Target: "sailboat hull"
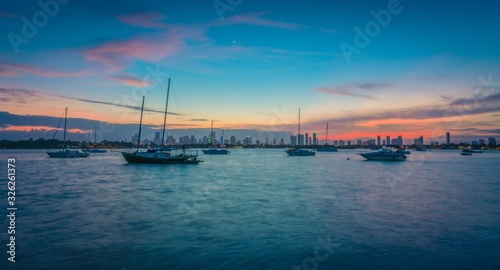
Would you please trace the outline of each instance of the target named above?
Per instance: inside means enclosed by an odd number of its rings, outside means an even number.
[[[337,152],[339,151],[335,148],[331,147],[324,147],[320,148],[317,148],[316,151],[321,152]]]
[[[204,154],[208,154],[223,155],[231,153],[228,151],[230,150],[224,149],[217,149],[213,148],[215,149],[202,150]]]
[[[196,156],[190,155],[168,156],[163,156],[145,155],[137,154],[137,152],[132,153],[122,152],[122,155],[128,163],[141,164],[197,164],[201,162],[201,160],[198,160]]]
[[[313,156],[315,155],[315,151],[312,151],[304,149],[290,149],[286,151],[285,152],[290,156]]]
[[[89,153],[72,150],[60,150],[62,151],[52,152],[47,152],[48,156],[51,158],[80,158],[87,157],[90,155]]]

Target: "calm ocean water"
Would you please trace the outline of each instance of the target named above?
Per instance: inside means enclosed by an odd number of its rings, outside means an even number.
[[[282,149],[238,149],[226,156],[199,155],[205,162],[198,165],[128,165],[119,153],[94,154],[86,159],[49,159],[43,150],[0,150],[2,182],[0,199],[2,215],[0,232],[1,252],[0,269],[355,269],[500,268],[498,257],[500,253],[500,151],[462,156],[456,151],[412,152],[406,162],[388,162],[366,161],[354,154],[362,150],[340,150],[336,153],[319,153],[314,157],[288,157]],[[17,169],[16,194],[16,263],[7,262],[7,158],[16,158]]]

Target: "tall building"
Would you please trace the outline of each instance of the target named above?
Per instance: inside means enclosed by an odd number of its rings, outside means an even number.
[[[308,145],[308,137],[309,139],[308,133],[305,133],[305,145]]]
[[[496,140],[497,139],[493,137],[489,137],[491,138],[488,138],[488,145],[494,145],[492,146],[497,145]]]
[[[350,146],[351,146],[351,141],[349,141],[351,140],[347,141],[347,145]]]
[[[161,144],[160,137],[161,132],[157,131],[156,133],[155,131],[155,136],[153,142],[156,144]]]
[[[357,145],[362,145],[362,140],[357,140]]]
[[[345,146],[345,142],[342,140],[339,141],[339,146]]]
[[[399,135],[398,138],[398,145],[401,146],[403,145],[403,139],[401,135]]]
[[[231,136],[230,139],[230,143],[231,145],[235,145],[236,143],[236,137],[235,136]]]
[[[298,145],[301,146],[299,145],[304,145],[304,136],[305,135],[302,134],[298,135]]]
[[[297,145],[297,136],[293,135],[291,135],[290,138],[290,145]]]
[[[280,145],[284,145],[284,140],[282,137],[280,140]]]
[[[446,132],[446,144],[450,144],[450,132]]]
[[[483,139],[479,139],[479,144],[481,145],[485,144],[485,140]]]
[[[390,136],[386,136],[386,143],[388,146],[391,142]]]
[[[313,133],[313,145],[318,145],[317,137],[317,133]]]
[[[251,145],[253,144],[252,141],[252,137],[250,136],[246,136],[243,142],[243,144],[249,146],[247,145]]]
[[[381,144],[381,138],[379,134],[377,137],[377,145],[380,146]]]
[[[216,132],[214,131],[212,131],[210,135],[209,142],[211,144],[213,144],[217,141],[216,136]]]
[[[414,144],[417,145],[424,145],[424,141],[423,136],[418,137],[420,138],[415,138],[414,140]]]

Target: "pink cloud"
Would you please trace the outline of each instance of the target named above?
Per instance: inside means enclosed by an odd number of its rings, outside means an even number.
[[[121,40],[113,41],[103,44],[91,49],[84,51],[86,59],[99,62],[114,70],[123,70],[131,60],[157,61],[172,55],[185,47],[185,39],[190,38],[193,33],[187,33],[178,29],[172,28],[170,30],[158,35],[144,36],[138,37],[128,40]]]
[[[116,18],[123,23],[134,26],[142,27],[147,28],[160,28],[168,26],[164,22],[161,22],[168,18],[161,13],[152,11],[153,12],[146,12],[131,14],[127,14],[117,15]]]
[[[151,84],[148,82],[140,79],[134,75],[123,75],[121,76],[108,76],[108,78],[119,82],[126,85],[138,87],[147,87]]]
[[[43,77],[75,77],[85,75],[89,73],[86,71],[69,72],[67,71],[54,70],[43,67],[32,65],[26,64],[2,63],[0,66],[0,76],[7,77],[15,77],[19,76],[19,73],[31,73],[31,74]]]

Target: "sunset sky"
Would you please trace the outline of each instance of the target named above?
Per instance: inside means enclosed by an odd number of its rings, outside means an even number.
[[[146,111],[144,121],[150,130],[162,126],[168,78],[172,79],[167,125],[169,129],[208,129],[211,120],[230,137],[232,128],[275,132],[297,132],[298,109],[301,108],[302,131],[324,135],[327,122],[330,126],[329,139],[351,140],[402,135],[407,143],[422,135],[429,141],[444,141],[444,132],[452,132],[452,140],[500,138],[500,3],[496,1],[393,1],[283,1],[246,0],[126,1],[42,0],[38,1],[3,1],[0,5],[0,138],[24,139],[19,131],[43,130],[51,134],[67,106],[69,111],[69,124],[74,136],[92,132],[95,120],[117,127],[103,133],[113,139],[129,139],[135,130],[121,129],[126,125],[138,126],[141,98],[144,93]]]

